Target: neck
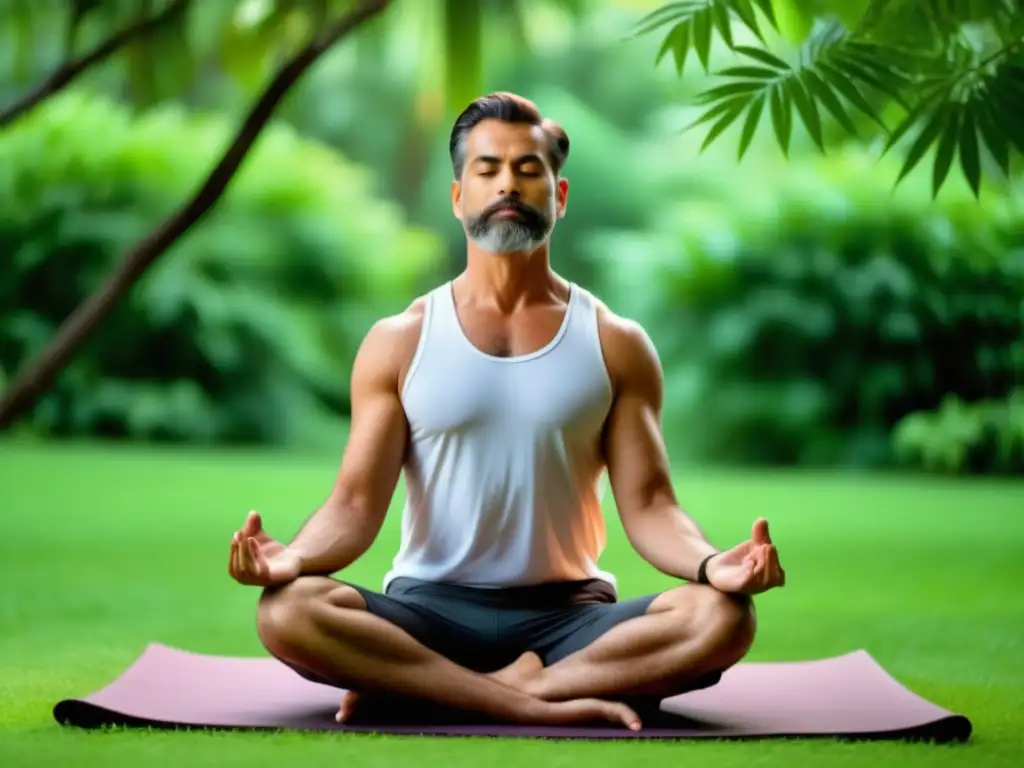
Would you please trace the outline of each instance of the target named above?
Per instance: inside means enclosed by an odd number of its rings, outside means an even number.
[[[456,280],[465,297],[475,302],[494,306],[504,312],[511,312],[527,304],[550,299],[553,292],[561,296],[565,291],[564,283],[550,270],[549,249],[547,242],[534,251],[497,254],[484,251],[470,240],[468,246],[466,271]]]

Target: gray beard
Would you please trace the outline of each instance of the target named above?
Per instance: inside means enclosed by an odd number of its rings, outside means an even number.
[[[486,251],[496,253],[509,253],[535,250],[547,239],[547,234],[539,236],[523,225],[516,222],[500,222],[481,231],[470,232],[470,238]]]
[[[479,218],[472,221],[466,227],[467,235],[484,250],[494,253],[526,252],[535,250],[547,240],[553,229],[553,219],[545,218],[534,226],[529,226],[527,222],[501,219],[490,220]]]

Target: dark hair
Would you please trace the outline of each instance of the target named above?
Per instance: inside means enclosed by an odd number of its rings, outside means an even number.
[[[491,119],[512,123],[522,123],[541,127],[548,140],[548,156],[556,176],[561,172],[569,155],[570,143],[568,135],[562,127],[552,120],[543,117],[538,108],[531,100],[509,92],[495,92],[479,98],[470,103],[455,121],[450,135],[449,148],[455,178],[460,178],[466,161],[465,145],[468,134],[480,122]]]

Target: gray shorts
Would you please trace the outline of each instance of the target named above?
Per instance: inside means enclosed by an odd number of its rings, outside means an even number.
[[[363,596],[369,612],[398,626],[420,643],[460,665],[478,672],[489,672],[505,667],[527,651],[536,652],[547,666],[587,646],[618,624],[644,614],[656,595],[652,594],[619,602],[612,586],[598,579],[499,589],[471,587],[422,581],[403,577],[392,581],[384,594],[347,582]]]

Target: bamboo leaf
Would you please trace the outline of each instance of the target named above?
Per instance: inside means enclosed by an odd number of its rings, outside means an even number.
[[[790,65],[767,50],[750,46],[738,45],[733,48],[737,52],[766,64],[771,67],[781,70],[791,70]]]
[[[709,62],[712,39],[712,19],[710,10],[706,9],[703,11],[695,14],[692,21],[692,29],[693,45],[699,60],[705,72],[709,72]]]
[[[702,92],[696,98],[695,103],[700,104],[704,104],[724,98],[748,93],[752,91],[762,91],[766,88],[764,81],[758,80],[745,80],[743,81],[733,82],[718,86]]]
[[[853,82],[831,64],[827,62],[820,62],[817,66],[819,71],[827,82],[861,112],[887,130],[887,127],[875,108],[869,103]]]
[[[698,118],[686,126],[683,130],[686,131],[704,123],[709,122],[732,109],[738,105],[744,106],[752,100],[743,94],[720,102],[715,106],[711,108]]]
[[[1010,141],[997,110],[988,99],[981,103],[978,119],[978,127],[980,135],[992,158],[1004,177],[1008,178],[1010,174]]]
[[[975,107],[973,103],[965,105],[962,109],[960,132],[958,143],[958,151],[963,173],[976,199],[980,197],[981,172]]]
[[[689,21],[676,25],[666,37],[656,58],[656,65],[669,52],[673,53],[673,57],[678,76],[682,76],[690,47],[691,32]]]
[[[633,33],[634,37],[643,35],[669,24],[690,21],[695,13],[704,8],[705,4],[694,0],[681,0],[677,2],[672,2],[649,13],[640,19],[637,23]]]
[[[858,136],[858,131],[851,120],[841,102],[832,90],[813,69],[807,69],[802,72],[801,76],[810,93],[820,102],[844,129],[852,136]]]
[[[771,119],[779,147],[784,157],[788,158],[792,124],[791,123],[791,100],[785,88],[777,84],[771,91],[770,102]]]
[[[798,77],[786,80],[786,89],[812,139],[818,147],[821,152],[825,151],[822,133],[822,128],[819,114],[815,103],[805,90],[802,81]]]
[[[741,66],[737,67],[729,67],[717,73],[722,76],[746,78],[769,79],[774,79],[785,74],[777,70],[760,67]]]
[[[731,26],[731,18],[728,6],[722,2],[715,2],[710,8],[714,27],[718,32],[722,39],[729,48],[733,48],[734,43]]]
[[[772,27],[778,31],[778,22],[775,14],[772,0],[753,0],[754,4],[760,9],[765,16]]]
[[[737,102],[720,116],[717,122],[713,125],[701,146],[700,151],[702,152],[716,140],[720,134],[730,126],[743,112],[747,104]]]
[[[946,118],[936,152],[933,169],[933,178],[932,185],[933,197],[937,196],[943,185],[949,173],[957,146],[960,133],[960,121],[961,109],[951,107],[941,111],[946,115]]]
[[[756,13],[752,5],[750,0],[730,0],[729,5],[733,11],[740,20],[755,36],[759,40],[764,44],[765,41],[758,22]]]
[[[897,183],[903,180],[918,164],[928,150],[933,144],[944,128],[947,110],[941,107],[932,111],[931,116],[921,129],[914,143],[908,153],[897,179]]]
[[[948,87],[937,87],[923,94],[918,102],[890,134],[882,151],[883,155],[891,150],[912,128],[920,122],[925,114],[934,111],[941,103],[948,102],[949,98]]]
[[[890,77],[880,77],[872,73],[850,58],[844,57],[836,57],[833,61],[834,65],[852,79],[857,79],[894,99],[903,109],[910,109],[909,105],[901,92],[902,82],[894,76]]]
[[[738,148],[738,160],[742,160],[751,143],[764,108],[766,98],[766,94],[761,94],[751,102],[747,114],[742,130]]]

